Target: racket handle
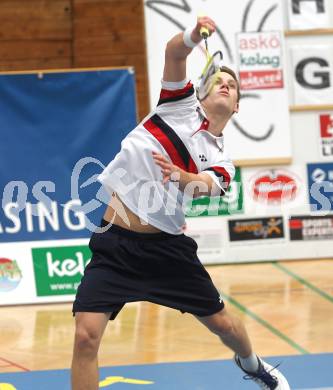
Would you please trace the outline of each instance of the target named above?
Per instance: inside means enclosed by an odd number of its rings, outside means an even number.
[[[204,39],[206,40],[209,36],[210,35],[209,32],[208,28],[203,26],[202,28],[201,26],[200,32],[200,36]],[[198,15],[198,17],[203,17],[206,15],[202,12],[201,11]]]
[[[200,32],[201,37],[205,39],[207,39],[209,36],[209,32],[208,28],[204,27],[201,27]]]

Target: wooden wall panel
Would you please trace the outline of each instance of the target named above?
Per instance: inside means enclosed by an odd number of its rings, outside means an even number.
[[[28,59],[39,59],[42,61],[47,58],[67,58],[71,56],[71,42],[67,40],[65,41],[58,41],[36,40],[5,40],[0,42],[0,61],[6,61],[11,60],[22,61],[23,64]]]
[[[71,7],[71,0],[54,0],[50,1],[40,0],[1,0],[0,7],[0,40],[9,40],[16,39],[26,40],[30,39],[34,40],[43,39],[66,39],[71,40],[72,36]]]
[[[146,50],[144,27],[144,21],[143,0],[73,0],[74,4],[73,35],[74,33],[73,50],[74,66],[78,67],[133,66],[136,73],[136,82],[137,96],[139,119],[143,118],[149,111],[148,80],[147,73]]]
[[[141,74],[145,74],[146,69],[146,65],[145,61],[142,61],[142,54],[136,54],[127,53],[123,54],[116,54],[112,55],[112,60],[113,66],[134,66],[136,63],[136,71]],[[75,63],[77,68],[88,67],[96,67],[94,66],[105,67],[110,66],[110,55],[101,55],[96,58],[88,54],[86,55],[81,55],[75,58]]]
[[[0,7],[0,71],[23,70],[72,67],[72,27],[71,0],[1,0]]]
[[[128,66],[134,67],[136,74],[136,84],[139,119],[143,118],[148,113],[149,107],[148,85],[144,23],[143,0],[0,0],[0,71],[77,68]]]
[[[143,2],[142,0],[75,0],[75,13],[76,23],[88,18],[90,26],[98,25],[97,20],[103,24],[103,30],[108,26],[110,27],[110,31],[114,31],[115,29],[122,30],[132,30],[132,28],[141,29],[144,23]]]
[[[127,53],[130,54],[138,54],[141,43],[141,38],[138,34],[128,31],[120,34],[116,32],[106,36],[94,37],[88,37],[78,38],[77,35],[74,44],[74,48],[75,58],[83,56],[109,56],[111,62],[114,55],[123,54]]]
[[[55,58],[45,58],[25,59],[24,61],[20,60],[15,60],[1,61],[0,66],[0,71],[4,72],[9,71],[19,71],[21,72],[33,70],[38,70],[61,69],[67,69],[71,68],[72,62],[71,58],[66,57],[62,58],[57,57]]]

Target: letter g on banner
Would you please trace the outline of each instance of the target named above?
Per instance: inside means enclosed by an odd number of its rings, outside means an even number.
[[[325,68],[329,69],[330,65],[324,58],[315,57],[311,57],[300,61],[296,67],[295,72],[295,77],[299,84],[306,88],[313,89],[322,89],[327,88],[331,86],[330,75],[329,71],[314,71],[311,76],[313,76],[313,82],[306,78],[306,67],[311,64],[317,64],[321,68]]]
[[[333,90],[332,80],[333,72],[332,64],[333,50],[333,45],[321,43],[323,44],[311,44],[292,46],[291,49],[292,65],[294,69],[294,77],[293,81],[294,95],[294,105],[307,105],[330,104],[332,103]]]

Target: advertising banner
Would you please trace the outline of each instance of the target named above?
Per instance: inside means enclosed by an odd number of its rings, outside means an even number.
[[[261,32],[241,33],[237,35],[238,59],[238,66],[241,86],[241,90],[271,89],[276,88],[283,88],[284,84],[283,75],[282,48],[282,37],[279,31],[273,32]]]
[[[26,242],[17,243],[1,244],[0,245],[0,305],[9,304],[31,303],[36,301],[36,296],[33,267],[32,262],[30,244]]]
[[[261,218],[246,219],[230,220],[228,221],[229,227],[229,236],[230,242],[236,242],[251,241],[255,240],[256,242],[261,241],[271,240],[284,238],[284,226],[282,217],[265,217]]]
[[[197,254],[200,260],[204,262],[211,258],[215,259],[215,261],[219,261],[221,259],[221,255],[223,250],[223,240],[221,230],[210,228],[204,231],[202,230],[191,230],[186,233],[188,236],[195,240],[198,246]]]
[[[328,159],[332,159],[333,155],[333,114],[322,114],[319,116],[320,128],[320,146],[321,156],[325,159],[330,158]]]
[[[20,283],[22,279],[22,272],[16,260],[11,259],[7,258],[0,258],[0,292],[6,292],[11,291],[17,288]]]
[[[221,197],[202,197],[189,202],[186,206],[186,217],[209,216],[213,216],[230,215],[243,212],[243,189],[241,179],[241,172],[240,168],[236,168],[236,171],[234,179],[231,183],[225,195]]]
[[[320,240],[333,240],[333,216],[292,216],[289,220],[289,224],[290,240],[295,241]]]
[[[96,178],[120,149],[121,140],[136,126],[135,86],[133,69],[124,69],[57,72],[0,75],[0,110],[1,114],[0,179],[1,202],[0,213],[0,304],[11,304],[58,301],[63,298],[67,300],[72,297],[83,274],[84,265],[89,261],[90,253],[86,245],[91,233],[99,223],[109,199]]]
[[[33,263],[35,276],[36,292],[38,297],[43,296],[64,295],[75,294],[84,272],[85,267],[91,259],[91,253],[88,246],[73,246],[69,247],[65,246],[60,247],[40,248],[32,248]]]
[[[326,0],[288,0],[289,30],[305,30],[310,29],[330,27],[330,22],[328,4]]]
[[[306,170],[304,164],[294,164],[287,166],[273,166],[256,167],[243,169],[243,177],[242,177],[244,189],[244,214],[259,215],[286,214],[307,212],[309,208],[305,208],[308,202],[308,195],[306,181]]]
[[[333,211],[333,163],[310,163],[312,164],[307,164],[308,180],[310,211]]]
[[[58,73],[0,75],[0,112],[4,113],[1,118],[0,189],[2,196],[2,206],[0,210],[0,242],[30,241],[37,240],[80,238],[88,237],[90,233],[86,228],[88,220],[97,225],[104,207],[103,198],[99,191],[100,186],[95,177],[120,149],[121,140],[136,126],[136,115],[133,71],[125,69],[119,70]],[[100,194],[100,200],[95,199],[96,193]]]
[[[249,188],[252,199],[258,202],[270,204],[281,204],[293,201],[296,197],[300,189],[300,180],[292,171],[285,169],[277,169],[273,168],[268,170],[258,170],[251,178],[249,182]]]
[[[211,54],[218,50],[222,50],[223,56],[222,64],[228,66],[237,72],[238,57],[241,56],[242,87],[239,113],[232,116],[224,131],[225,144],[231,159],[245,166],[256,160],[264,159],[273,161],[291,158],[291,140],[290,133],[288,91],[283,80],[284,59],[281,34],[284,30],[281,0],[234,0],[231,6],[224,7],[221,13],[221,4],[215,0],[179,0],[171,1],[145,0],[145,16],[151,107],[155,107],[159,98],[164,65],[166,43],[174,36],[189,27],[195,25],[198,15],[203,12],[214,19],[217,25],[217,31],[208,40],[209,50]],[[206,63],[204,44],[203,42],[191,52],[187,59],[187,76],[196,85]],[[242,43],[246,38],[246,44],[242,44],[240,53],[238,52],[240,40],[236,37],[244,37]]]
[[[293,88],[295,105],[315,105],[332,104],[333,88],[333,45],[315,44],[312,45],[299,45],[291,47],[292,66],[294,70]]]

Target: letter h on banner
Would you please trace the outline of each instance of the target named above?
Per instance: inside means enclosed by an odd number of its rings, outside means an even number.
[[[316,5],[317,13],[324,13],[325,11],[325,7],[324,0],[292,0],[292,12],[295,14],[300,14],[301,12],[300,6],[302,2],[308,1],[308,2],[312,1]]]
[[[305,30],[307,29],[322,28],[329,27],[330,23],[328,9],[326,2],[328,0],[288,0],[289,26],[290,29],[301,29]]]

